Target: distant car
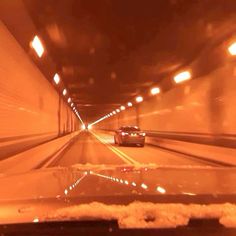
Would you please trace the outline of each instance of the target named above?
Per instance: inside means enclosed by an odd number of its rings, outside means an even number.
[[[145,145],[145,136],[146,134],[140,130],[137,126],[123,126],[115,132],[114,139],[115,144],[118,144],[119,146],[127,144],[134,144],[138,145],[142,147]]]

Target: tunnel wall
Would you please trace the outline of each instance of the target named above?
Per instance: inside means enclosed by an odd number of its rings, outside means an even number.
[[[218,139],[223,139],[234,140],[236,132],[236,124],[235,120],[236,114],[236,62],[230,61],[204,76],[193,79],[182,84],[176,85],[168,91],[158,95],[147,98],[145,98],[143,102],[125,110],[117,115],[104,120],[96,125],[95,128],[113,130],[123,125],[138,125],[142,130],[153,131],[162,134],[166,133],[171,134],[176,134],[188,136],[195,135],[214,137]]]
[[[68,133],[72,132],[78,129],[80,124],[72,111],[60,96],[54,87],[46,79],[40,71],[10,33],[0,20],[0,106],[0,148],[3,144],[1,143],[24,138],[46,140]]]

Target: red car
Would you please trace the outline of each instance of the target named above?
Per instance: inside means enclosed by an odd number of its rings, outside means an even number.
[[[127,144],[134,144],[138,145],[142,147],[145,145],[145,136],[146,134],[140,130],[137,126],[124,126],[120,128],[115,132],[114,139],[115,144],[118,144],[119,146]]]

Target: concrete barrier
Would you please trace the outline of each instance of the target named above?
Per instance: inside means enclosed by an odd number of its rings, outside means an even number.
[[[55,139],[51,141],[38,146],[28,150],[20,153],[0,162],[0,173],[5,174],[12,174],[30,171],[30,170],[34,169],[42,163],[46,162],[51,157],[54,155],[63,148],[70,143],[70,141],[80,133],[80,131],[76,131],[76,132],[71,133],[62,137]]]
[[[193,156],[200,159],[204,160],[208,162],[212,162],[219,165],[226,166],[236,166],[236,149],[218,146],[204,144],[191,142],[182,141],[182,140],[169,139],[163,138],[152,132],[150,132],[150,133],[146,131],[146,144],[147,144],[161,148],[166,150],[167,151],[171,151],[179,153],[186,155]],[[100,130],[100,132],[104,132],[110,135],[114,135],[114,131],[110,130]]]

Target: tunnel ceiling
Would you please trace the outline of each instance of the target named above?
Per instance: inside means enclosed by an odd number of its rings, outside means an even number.
[[[191,61],[211,39],[224,30],[224,25],[234,17],[236,6],[235,0],[201,0],[197,1],[183,0],[105,0],[25,0],[24,2],[37,29],[39,34],[42,38],[50,55],[56,64],[58,71],[62,77],[63,81],[80,112],[83,119],[92,121],[110,112],[115,108],[130,101],[134,96],[147,90],[165,76]]]

